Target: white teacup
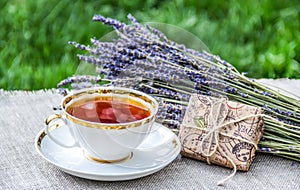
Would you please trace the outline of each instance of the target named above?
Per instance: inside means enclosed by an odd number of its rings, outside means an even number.
[[[81,147],[84,151],[85,156],[96,161],[112,163],[128,159],[132,156],[132,151],[140,145],[150,132],[158,110],[158,104],[156,100],[147,94],[132,89],[119,87],[99,87],[95,88],[85,89],[77,91],[64,97],[61,104],[63,114],[56,114],[49,116],[46,120],[46,131],[50,138],[56,143],[61,146],[69,148],[74,147]],[[135,121],[116,123],[107,123],[84,120],[69,113],[73,106],[79,103],[84,103],[85,101],[98,100],[100,99],[109,100],[113,102],[126,102],[131,105],[142,107],[150,112],[149,116]],[[74,139],[74,143],[70,145],[65,143],[51,134],[50,127],[56,124],[55,120],[62,120],[65,125],[70,129],[70,133]],[[112,104],[112,106],[119,106],[116,104]],[[122,116],[115,115],[116,118]],[[125,112],[129,114],[131,112]]]

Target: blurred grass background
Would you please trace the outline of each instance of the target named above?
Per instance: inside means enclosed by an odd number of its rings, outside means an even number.
[[[300,2],[295,0],[254,0],[250,1],[236,0],[223,1],[215,0],[177,0],[173,1],[165,0],[122,0],[116,1],[106,0],[94,1],[42,0],[1,0],[0,5],[0,88],[9,89],[20,89],[29,90],[55,87],[58,82],[67,77],[73,75],[76,71],[79,61],[76,56],[80,51],[68,45],[67,41],[75,41],[85,44],[90,44],[90,38],[95,36],[99,38],[113,29],[109,27],[91,21],[93,14],[99,14],[127,22],[126,15],[131,12],[140,22],[163,22],[181,27],[191,32],[200,38],[209,48],[213,54],[217,54],[232,64],[241,72],[247,72],[249,77],[258,78],[300,78]]]

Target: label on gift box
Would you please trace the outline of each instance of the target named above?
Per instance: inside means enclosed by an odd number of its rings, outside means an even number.
[[[180,128],[179,137],[182,144],[182,155],[215,164],[231,168],[235,165],[238,170],[248,171],[251,164],[254,158],[257,145],[262,135],[263,127],[263,118],[258,115],[262,112],[261,108],[251,106],[240,103],[212,97],[196,94],[192,94],[181,126]]]

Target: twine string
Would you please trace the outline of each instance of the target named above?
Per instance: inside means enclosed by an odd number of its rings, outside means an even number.
[[[224,115],[226,116],[219,119],[219,117],[221,112],[221,108],[223,105],[224,100],[222,98],[222,100],[217,102],[212,105],[209,116],[213,124],[213,128],[208,131],[208,132],[203,138],[200,145],[200,150],[203,155],[207,158],[207,163],[210,164],[210,157],[216,153],[219,143],[219,130],[221,129],[221,125],[224,121],[226,119],[227,113]],[[205,145],[207,145],[207,151],[204,151]],[[211,151],[211,146],[214,144],[216,144],[213,148]],[[216,114],[213,114],[214,109],[217,113]],[[215,115],[217,119],[213,118],[214,115]],[[206,140],[209,139],[208,141]]]
[[[200,146],[200,151],[202,155],[206,157],[208,165],[210,162],[210,157],[215,154],[218,149],[221,155],[225,157],[233,166],[233,172],[228,176],[217,183],[218,186],[223,185],[235,175],[237,171],[237,167],[235,163],[232,158],[228,156],[220,146],[219,141],[219,137],[220,135],[239,140],[240,141],[245,142],[254,146],[255,150],[258,148],[256,143],[243,138],[225,134],[220,132],[220,129],[228,125],[237,123],[253,117],[263,117],[268,118],[281,125],[284,125],[284,123],[268,115],[264,114],[252,114],[224,123],[225,119],[227,118],[228,110],[226,103],[226,99],[221,99],[221,100],[213,103],[210,112],[209,117],[213,125],[213,127],[209,129],[200,129],[207,132],[203,137]],[[207,150],[205,152],[205,146]]]

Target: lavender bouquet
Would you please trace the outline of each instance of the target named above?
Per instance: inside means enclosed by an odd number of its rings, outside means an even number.
[[[171,40],[162,32],[148,25],[141,24],[131,15],[127,15],[132,24],[126,24],[110,18],[106,18],[100,15],[94,15],[93,20],[113,27],[118,37],[110,42],[101,42],[95,38],[91,39],[91,45],[85,45],[75,42],[68,43],[86,52],[86,54],[78,55],[79,59],[87,63],[95,66],[95,73],[91,75],[78,75],[70,77],[62,81],[57,85],[61,93],[67,93],[64,87],[81,88],[103,85],[113,85],[130,87],[150,94],[158,100],[160,104],[160,109],[157,121],[177,132],[181,123],[191,94],[196,93],[210,96],[223,97],[246,104],[261,107],[266,115],[271,116],[265,118],[265,129],[257,151],[273,154],[300,162],[300,101],[280,93],[265,86],[247,77],[238,71],[229,63],[223,60],[218,56],[209,53],[205,51],[200,52],[177,43]]]

